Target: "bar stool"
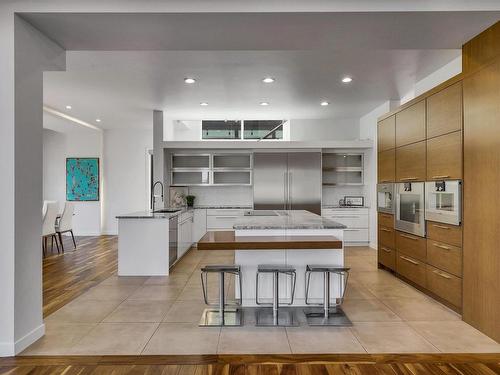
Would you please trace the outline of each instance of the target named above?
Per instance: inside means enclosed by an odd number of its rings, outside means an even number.
[[[344,299],[350,268],[331,265],[307,265],[305,274],[306,282],[305,301],[306,305],[313,305],[322,306],[322,308],[313,308],[304,310],[307,319],[308,325],[315,326],[352,326],[351,322],[347,317],[341,308]],[[309,302],[309,294],[310,278],[312,273],[323,273],[324,282],[323,295],[323,302],[319,304],[314,304]],[[338,274],[341,297],[337,298],[334,305],[330,305],[330,278],[331,274]]]
[[[293,267],[285,265],[259,265],[257,269],[256,280],[256,304],[260,306],[270,306],[273,308],[258,308],[256,311],[256,326],[298,326],[298,321],[293,310],[288,310],[280,309],[279,294],[279,275],[284,274],[290,277],[292,284],[291,297],[289,302],[284,304],[291,306],[293,304],[294,300],[296,280],[296,269]],[[272,303],[264,303],[259,300],[259,280],[260,274],[271,273],[273,278],[272,284],[273,292]]]
[[[199,326],[240,326],[242,322],[242,312],[240,308],[226,308],[226,306],[240,306],[242,295],[241,270],[239,265],[208,265],[201,268],[201,280],[204,300],[205,304],[213,307],[217,306],[218,308],[205,309],[199,322]],[[240,298],[229,304],[226,303],[225,292],[225,274],[232,274],[238,277],[239,291]],[[208,273],[219,273],[219,296],[217,305],[208,301]]]

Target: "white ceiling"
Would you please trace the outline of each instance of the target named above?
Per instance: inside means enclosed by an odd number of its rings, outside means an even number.
[[[153,108],[164,110],[167,118],[182,119],[221,118],[358,118],[386,100],[400,98],[412,89],[414,83],[459,56],[462,44],[500,18],[499,12],[427,12],[423,13],[371,13],[175,14],[89,14],[29,14],[27,19],[54,40],[66,48],[76,50],[67,53],[67,72],[49,72],[44,75],[44,103],[102,128],[151,128]],[[340,83],[341,76],[351,74],[354,80],[349,86]],[[265,85],[260,79],[269,75],[277,79],[275,83]],[[198,81],[193,85],[186,85],[182,79],[193,75]],[[318,106],[323,99],[331,102],[329,107]],[[263,100],[271,103],[267,108],[257,105]],[[199,107],[201,101],[209,102],[209,107]],[[70,111],[64,110],[67,103],[74,108]],[[103,122],[96,124],[95,118],[101,118]]]

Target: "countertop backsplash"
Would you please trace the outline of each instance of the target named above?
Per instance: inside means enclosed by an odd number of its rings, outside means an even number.
[[[189,194],[195,196],[195,206],[253,206],[253,186],[206,186],[204,187],[189,187]]]
[[[364,196],[364,206],[370,206],[369,195],[365,191],[365,186],[339,186],[337,187],[324,187],[323,190],[322,202],[322,206],[339,206],[339,200],[344,198],[344,196]]]

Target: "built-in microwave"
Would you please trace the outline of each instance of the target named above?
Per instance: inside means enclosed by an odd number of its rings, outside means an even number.
[[[418,236],[425,237],[425,221],[424,190],[425,192],[424,182],[408,182],[406,183],[400,183],[396,184],[396,208],[395,229],[405,232],[413,234]]]
[[[460,225],[461,221],[461,206],[462,184],[461,180],[451,180],[449,181],[437,181],[427,182],[425,187],[426,197],[425,219],[427,220],[455,225]]]
[[[390,214],[394,214],[394,204],[395,206],[394,197],[394,183],[386,183],[382,184],[377,184],[377,211],[386,213]]]

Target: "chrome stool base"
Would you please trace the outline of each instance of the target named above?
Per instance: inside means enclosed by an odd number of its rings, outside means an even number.
[[[241,326],[243,321],[243,314],[242,309],[238,308],[230,309],[225,308],[223,314],[223,318],[221,318],[221,313],[219,309],[205,309],[203,313],[199,322],[199,327],[206,327],[237,326]]]
[[[294,308],[288,308],[280,307],[278,311],[274,311],[272,307],[267,308],[258,308],[255,312],[256,326],[280,326],[289,327],[298,326],[299,324]]]
[[[352,326],[352,322],[348,318],[340,307],[332,307],[325,312],[324,308],[320,307],[314,308],[305,309],[304,313],[306,317],[308,325],[313,326],[329,326],[348,327]]]

